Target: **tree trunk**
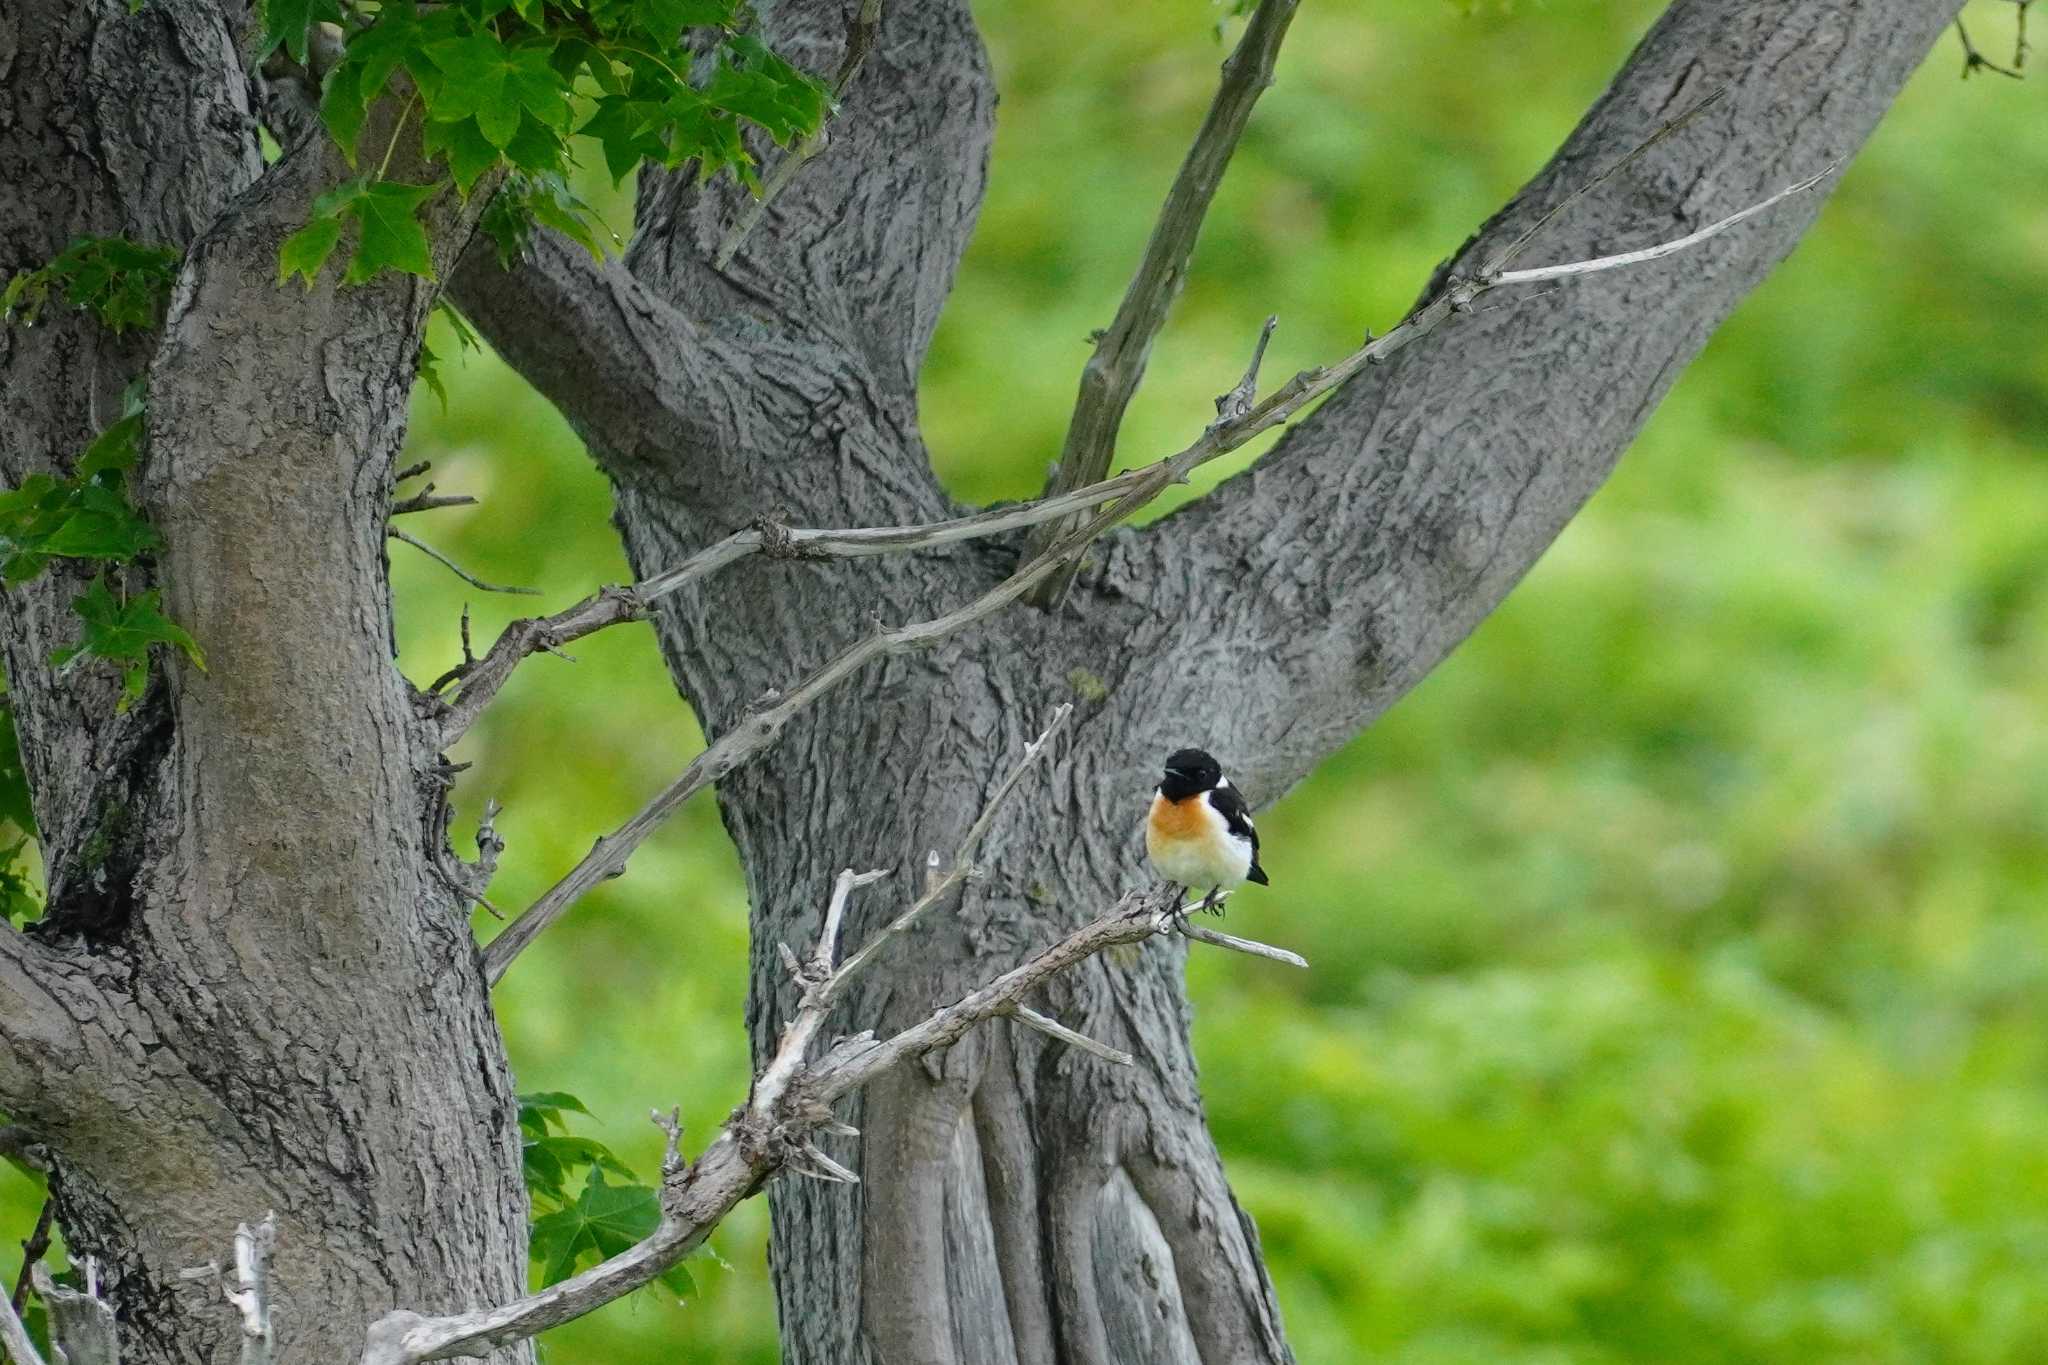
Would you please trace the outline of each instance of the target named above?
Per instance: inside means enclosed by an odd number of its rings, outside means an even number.
[[[35,332],[0,328],[6,476],[66,469],[148,359],[148,442],[142,501],[167,542],[159,564],[171,614],[205,643],[211,671],[176,666],[121,717],[112,683],[89,667],[56,675],[46,656],[76,631],[67,603],[87,576],[62,571],[4,595],[9,676],[50,870],[49,915],[26,936],[6,935],[0,1002],[9,1021],[49,1022],[10,1038],[0,1061],[0,1103],[58,1156],[51,1187],[72,1254],[97,1257],[118,1314],[124,1360],[141,1364],[239,1360],[239,1320],[212,1279],[179,1272],[227,1259],[235,1225],[277,1212],[273,1319],[284,1360],[353,1360],[371,1319],[397,1306],[455,1309],[505,1300],[524,1287],[526,1219],[511,1082],[464,912],[433,871],[442,787],[431,733],[391,660],[383,545],[387,492],[431,289],[421,281],[284,293],[275,288],[277,244],[344,169],[319,143],[302,147],[251,191],[262,166],[233,15],[197,0],[157,0],[132,17],[122,1],[37,0],[0,16],[0,269],[32,268],[82,234],[119,234],[188,251],[161,335],[110,341],[91,318],[52,307]],[[451,256],[468,223],[442,223]]]
[[[848,1000],[843,1028],[900,1025],[1082,920],[1144,877],[1135,824],[1162,755],[1189,742],[1213,748],[1259,802],[1272,801],[1415,683],[1499,601],[1602,480],[1684,364],[1813,221],[1819,195],[1791,202],[1672,264],[1598,276],[1545,299],[1464,319],[1353,382],[1248,474],[1153,529],[1109,537],[1061,614],[1016,610],[927,654],[869,669],[790,727],[772,755],[720,783],[721,806],[745,863],[754,911],[752,1036],[761,1055],[795,1004],[775,945],[809,943],[835,868],[895,866],[848,922],[849,943],[871,933],[916,885],[927,848],[949,855],[1001,764],[1062,699],[1080,704],[1066,751],[1036,795],[1009,808],[983,847],[990,875],[916,933]],[[619,520],[634,566],[650,573],[762,515],[804,525],[894,524],[947,514],[915,426],[914,379],[981,188],[993,92],[963,5],[889,7],[879,48],[850,93],[829,154],[799,175],[724,273],[707,263],[740,198],[677,178],[644,182],[632,268],[589,279],[565,252],[544,248],[512,291],[467,267],[457,293],[498,347],[569,413],[618,487]],[[997,1026],[869,1092],[835,1156],[862,1171],[859,1187],[786,1180],[774,1186],[772,1258],[789,1361],[897,1365],[1289,1359],[1252,1225],[1234,1203],[1202,1119],[1177,947],[1154,942],[1130,962],[1092,963],[1059,980],[1049,1010],[1140,1059],[1124,1071]],[[1458,257],[1475,271],[1576,188],[1718,87],[1730,97],[1535,237],[1520,265],[1580,258],[1683,234],[1853,154],[1955,9],[1954,4],[1679,0],[1553,161]],[[934,615],[992,585],[1018,563],[1023,537],[895,559],[815,564],[752,560],[665,604],[658,634],[677,681],[713,736],[866,630]],[[762,6],[776,41],[829,68],[851,16],[841,0]],[[608,358],[637,355],[644,389],[589,396],[576,376]],[[538,337],[528,318],[570,315],[586,332]],[[1104,683],[1108,696],[1073,696],[1076,669]]]

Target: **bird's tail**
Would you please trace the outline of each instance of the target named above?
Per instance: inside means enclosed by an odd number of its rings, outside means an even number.
[[[1247,875],[1247,880],[1253,883],[1264,886],[1270,885],[1267,874],[1255,861]]]

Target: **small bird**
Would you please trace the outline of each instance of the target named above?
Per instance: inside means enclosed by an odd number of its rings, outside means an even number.
[[[1268,886],[1268,879],[1258,860],[1259,841],[1244,798],[1222,773],[1217,760],[1203,750],[1186,747],[1168,757],[1163,780],[1156,789],[1146,823],[1146,845],[1151,864],[1164,879],[1183,888],[1209,888],[1199,909],[1211,909],[1221,891],[1249,882]]]

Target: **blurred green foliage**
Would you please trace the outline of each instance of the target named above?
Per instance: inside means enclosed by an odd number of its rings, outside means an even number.
[[[1260,820],[1276,888],[1238,901],[1232,924],[1310,956],[1305,975],[1196,955],[1197,1043],[1217,1140],[1262,1234],[1298,1356],[1324,1362],[2027,1362],[2048,1347],[2048,481],[2039,441],[2048,412],[2048,143],[2035,136],[2048,86],[1958,78],[1961,50],[1945,39],[1795,256],[1708,347],[1604,490],[1500,612],[1410,698]],[[1544,160],[1657,13],[1655,0],[1557,0],[1550,4],[1308,5],[1218,202],[1187,289],[1125,430],[1129,458],[1173,450],[1204,423],[1267,311],[1282,315],[1271,374],[1333,357],[1402,314],[1429,270]],[[1211,88],[1218,56],[1200,4],[978,3],[1003,93],[989,204],[926,372],[925,425],[946,481],[965,499],[1028,496],[1058,445],[1090,330],[1106,321]],[[573,1090],[597,1115],[583,1125],[643,1173],[658,1165],[662,1135],[640,1116],[679,1101],[695,1148],[744,1092],[745,888],[712,804],[700,800],[524,959],[498,995],[523,1090]],[[523,905],[700,746],[643,627],[580,642],[577,664],[537,658],[465,743],[464,812],[498,797],[509,843],[493,899]],[[412,518],[409,527],[490,580],[538,585],[557,606],[624,574],[605,491],[557,415],[492,360],[444,365],[450,403],[418,402],[412,452],[483,505]],[[700,1294],[680,1306],[643,1294],[548,1338],[556,1363],[776,1360],[761,1201],[750,1201],[693,1269]],[[456,661],[460,604],[474,599],[480,640],[530,603],[478,596],[418,554],[393,546],[403,667],[424,681]],[[27,1232],[33,1187],[0,1175],[0,1242]],[[2009,5],[1972,7],[1979,45],[2009,45]]]

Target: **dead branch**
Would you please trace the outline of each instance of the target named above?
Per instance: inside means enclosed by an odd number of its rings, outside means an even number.
[[[1045,491],[1054,495],[1099,481],[1108,474],[1124,414],[1143,377],[1150,349],[1185,281],[1189,261],[1209,207],[1260,95],[1272,85],[1275,61],[1297,7],[1297,0],[1261,0],[1229,58],[1224,61],[1218,90],[1161,209],[1143,256],[1110,325],[1101,333],[1083,374],[1059,461]],[[1073,570],[1065,567],[1034,596],[1041,606],[1059,599],[1070,584]],[[1075,527],[1073,522],[1046,531],[1033,546],[1040,550]]]

